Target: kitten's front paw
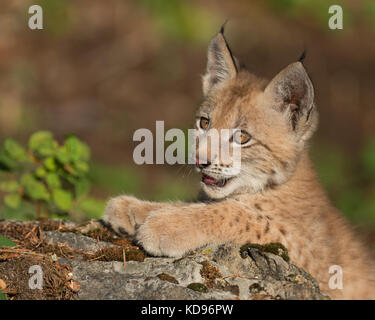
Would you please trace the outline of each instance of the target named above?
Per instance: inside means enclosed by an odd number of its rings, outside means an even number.
[[[120,196],[111,199],[107,204],[103,218],[103,220],[111,226],[116,233],[134,235],[135,231],[137,225],[143,222],[140,216],[139,208],[141,207],[141,201],[134,197],[128,196]]]
[[[136,235],[136,239],[145,250],[149,253],[157,256],[180,257],[190,250],[197,248],[195,231],[191,228],[191,224],[186,224],[183,218],[180,217],[176,214],[171,214],[160,212],[156,212],[150,215],[146,220],[139,228]]]

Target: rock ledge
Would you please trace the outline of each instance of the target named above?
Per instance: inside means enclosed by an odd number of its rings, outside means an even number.
[[[0,233],[14,240],[17,244],[17,248],[25,248],[55,259],[55,263],[70,267],[66,286],[75,293],[69,298],[80,299],[176,299],[180,300],[205,299],[329,299],[319,291],[318,283],[306,272],[289,262],[285,248],[269,252],[266,246],[252,245],[240,247],[232,244],[225,244],[218,246],[206,246],[195,251],[180,259],[148,256],[128,240],[119,238],[112,234],[95,220],[80,226],[70,222],[53,221],[45,222],[22,222],[0,221]],[[6,273],[11,273],[13,259],[24,259],[23,255],[8,258],[0,256],[0,271],[6,274],[1,276],[12,287],[12,277]],[[23,240],[22,229],[31,234],[30,238],[39,243],[37,249]],[[44,248],[58,248],[64,249],[51,252]],[[120,253],[112,256],[107,256],[107,251]]]

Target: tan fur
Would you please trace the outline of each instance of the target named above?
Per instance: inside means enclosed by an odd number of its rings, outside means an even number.
[[[115,231],[134,235],[141,245],[151,254],[178,257],[191,250],[209,243],[231,242],[236,244],[280,242],[288,248],[291,261],[311,273],[318,281],[322,291],[337,299],[375,299],[374,277],[375,273],[374,263],[342,215],[331,205],[318,181],[308,155],[307,142],[317,126],[318,115],[313,100],[313,87],[300,61],[286,68],[270,82],[258,78],[246,71],[238,69],[221,32],[212,41],[209,48],[207,73],[203,78],[203,84],[205,99],[197,114],[197,119],[203,116],[210,119],[212,127],[218,129],[240,127],[253,135],[249,146],[242,148],[242,170],[223,188],[201,184],[205,198],[213,201],[194,203],[153,203],[126,196],[114,197],[107,205],[104,220],[111,224]],[[343,271],[343,290],[332,290],[328,288],[329,268],[333,265],[339,265]],[[219,159],[215,161],[210,153],[212,164],[202,169],[203,173],[217,178],[226,177],[224,166]],[[197,149],[202,152],[198,143]],[[219,78],[214,78],[219,72]]]

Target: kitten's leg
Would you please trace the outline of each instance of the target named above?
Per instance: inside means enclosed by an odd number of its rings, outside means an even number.
[[[227,200],[218,203],[204,204],[189,204],[184,206],[163,208],[151,213],[137,231],[136,238],[146,251],[155,255],[163,255],[173,257],[179,257],[189,251],[210,243],[219,243],[230,242],[238,244],[243,244],[251,242],[263,243],[272,242],[280,242],[285,245],[283,234],[285,230],[279,228],[280,223],[273,219],[272,221],[266,216],[260,213],[253,211],[248,207],[236,201]]]
[[[159,203],[155,202],[143,201],[131,196],[122,195],[111,199],[107,204],[103,218],[104,221],[112,227],[115,232],[119,233],[133,235],[135,234],[136,227],[143,224],[149,213],[154,210],[160,209],[164,207],[168,207],[171,205],[168,203]]]

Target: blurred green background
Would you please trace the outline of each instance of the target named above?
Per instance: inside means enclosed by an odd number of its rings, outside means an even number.
[[[185,1],[169,0],[42,0],[36,1],[19,0],[2,2],[0,19],[0,142],[10,137],[26,144],[29,136],[37,130],[49,130],[60,140],[67,134],[74,133],[91,147],[90,176],[92,185],[91,194],[102,206],[109,197],[123,193],[128,193],[147,199],[159,200],[192,199],[198,190],[198,175],[186,167],[162,165],[135,165],[131,156],[135,145],[131,137],[137,128],[150,128],[154,133],[156,120],[164,120],[167,128],[189,128],[201,97],[201,77],[205,67],[206,45],[225,20],[229,19],[226,30],[227,38],[235,55],[255,74],[271,78],[283,67],[298,58],[306,46],[307,50],[306,66],[315,85],[317,105],[320,111],[320,127],[312,142],[312,155],[322,181],[335,205],[363,230],[375,230],[375,92],[374,88],[375,60],[375,2],[371,0],[354,1],[300,0],[242,0],[230,1],[196,0]],[[328,26],[328,6],[339,3],[344,9],[344,30],[330,30]],[[44,30],[29,30],[28,25],[28,6],[39,3],[44,11]],[[28,209],[12,210],[1,207],[0,218],[28,219],[33,216]],[[98,217],[97,211],[83,218]],[[73,215],[72,219],[84,219]]]

